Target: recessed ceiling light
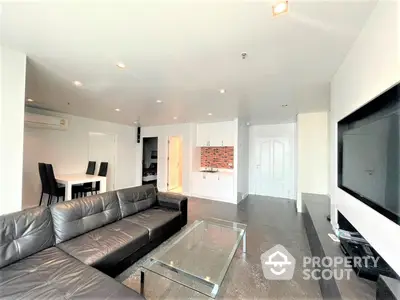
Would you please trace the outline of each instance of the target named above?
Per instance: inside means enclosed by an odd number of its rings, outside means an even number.
[[[34,100],[30,98],[28,98],[27,101],[30,102],[34,102]]]
[[[225,93],[225,89],[220,89],[220,93],[223,94]]]
[[[156,100],[156,103],[162,103],[164,101],[160,100]]]
[[[212,113],[208,113],[208,116],[212,116]]]
[[[79,81],[73,81],[73,84],[78,87],[81,87],[83,84]]]
[[[274,5],[272,6],[273,16],[276,16],[280,14],[288,12],[288,1],[279,1]]]
[[[120,62],[116,64],[117,67],[122,69],[126,68],[126,65],[124,63]]]
[[[174,120],[177,120],[177,117],[173,117]]]
[[[116,108],[115,111],[119,112],[121,110],[118,108]]]
[[[249,122],[247,122],[246,125],[249,126],[252,124]]]

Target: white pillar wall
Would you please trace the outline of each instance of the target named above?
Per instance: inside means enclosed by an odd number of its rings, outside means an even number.
[[[316,113],[306,113],[297,115],[297,174],[297,210],[301,213],[303,208],[302,199],[302,193],[309,193],[327,195],[328,191],[329,156],[328,125],[328,112],[318,112]]]
[[[21,210],[22,206],[22,186],[23,164],[23,152],[24,120],[25,87],[26,67],[26,54],[14,51],[5,47],[0,47],[0,215],[16,211]]]

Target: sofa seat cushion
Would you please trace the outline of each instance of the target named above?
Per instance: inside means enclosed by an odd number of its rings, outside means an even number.
[[[158,207],[154,207],[123,219],[121,220],[126,222],[137,224],[146,228],[149,232],[150,242],[165,235],[172,232],[180,229],[180,218],[181,212],[167,208]]]
[[[144,299],[137,293],[97,270],[91,267],[87,266],[55,247],[51,247],[0,269],[0,298],[3,299]]]
[[[147,229],[138,225],[126,222],[121,220],[116,222],[94,230],[80,236],[57,245],[62,250],[86,264],[96,268],[107,273],[107,270],[130,255],[149,242],[149,234]]]

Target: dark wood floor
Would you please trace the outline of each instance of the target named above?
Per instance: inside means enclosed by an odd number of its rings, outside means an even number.
[[[289,281],[272,281],[264,278],[261,267],[260,255],[277,244],[283,245],[298,261],[302,261],[303,255],[311,256],[310,250],[304,228],[301,214],[296,213],[294,201],[269,197],[256,196],[252,195],[237,205],[195,198],[189,199],[189,210],[188,214],[189,222],[202,218],[212,217],[235,221],[247,224],[247,252],[244,256],[240,246],[229,268],[216,299],[322,299],[317,281],[303,281],[301,265],[297,263],[294,278]],[[145,293],[146,299],[172,299],[207,298],[193,291],[155,275],[146,276]],[[134,290],[139,290],[139,277],[136,271],[138,266],[147,257],[145,257],[116,278]]]

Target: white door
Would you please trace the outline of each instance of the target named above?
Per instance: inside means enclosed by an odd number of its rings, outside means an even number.
[[[116,135],[90,132],[89,135],[89,151],[88,160],[92,161],[96,161],[96,169],[95,174],[98,174],[98,172],[101,162],[108,162],[107,179],[107,191],[115,190],[115,173],[116,151]]]
[[[181,187],[182,179],[182,166],[181,162],[182,154],[182,141],[181,137],[170,137],[168,144],[168,190],[172,190]]]
[[[257,195],[285,198],[294,198],[293,183],[294,171],[292,159],[292,150],[290,146],[290,142],[288,138],[261,138],[256,140],[256,166],[255,191]]]

